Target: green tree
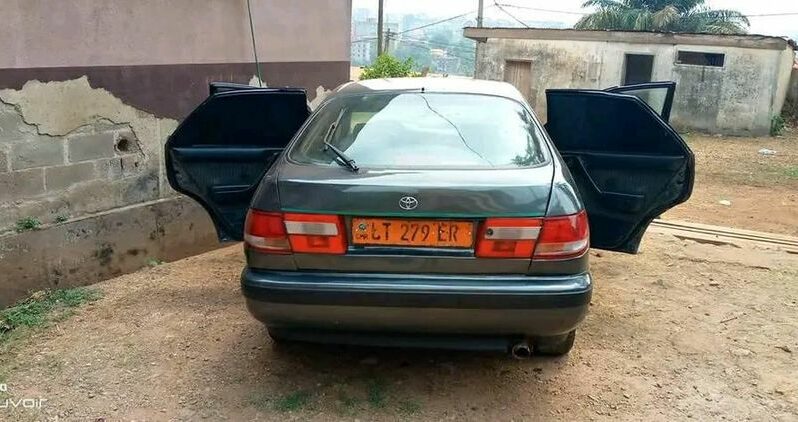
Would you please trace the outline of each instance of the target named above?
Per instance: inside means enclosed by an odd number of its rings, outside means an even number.
[[[371,66],[364,67],[360,76],[360,80],[383,78],[407,77],[418,76],[413,70],[413,62],[412,58],[408,58],[402,61],[388,54],[381,54]]]
[[[578,29],[620,30],[637,30],[667,32],[684,32],[730,34],[737,34],[746,33],[750,24],[747,18],[738,11],[711,9],[704,4],[706,0],[587,0],[582,7],[597,7],[597,11],[583,17],[574,27]]]

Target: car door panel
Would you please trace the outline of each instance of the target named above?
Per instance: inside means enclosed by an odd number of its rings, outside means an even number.
[[[548,104],[548,120],[546,128],[572,175],[589,215],[591,227],[591,245],[596,248],[633,253],[637,251],[643,234],[651,221],[666,210],[688,199],[692,189],[694,169],[692,153],[678,134],[649,106],[637,96],[600,91],[584,90],[549,90],[547,94]]]
[[[168,181],[174,189],[193,198],[205,208],[215,224],[220,240],[241,240],[246,212],[261,179],[278,157],[309,114],[304,90],[292,88],[270,89],[228,84],[212,84],[211,95],[186,118],[167,141],[165,155]]]

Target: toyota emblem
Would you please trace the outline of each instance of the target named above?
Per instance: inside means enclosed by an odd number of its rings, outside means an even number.
[[[399,201],[399,205],[401,209],[406,210],[412,210],[418,207],[419,203],[419,202],[415,197],[409,196],[403,196]]]

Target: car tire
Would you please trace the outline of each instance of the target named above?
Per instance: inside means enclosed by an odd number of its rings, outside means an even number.
[[[575,330],[574,330],[565,335],[549,337],[541,337],[536,339],[534,343],[534,350],[535,354],[545,356],[560,356],[568,354],[574,345],[576,332]]]

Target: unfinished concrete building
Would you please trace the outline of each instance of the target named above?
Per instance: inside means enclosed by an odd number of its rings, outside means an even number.
[[[546,109],[545,90],[551,88],[573,88],[604,89],[614,86],[668,80],[677,82],[671,121],[679,130],[741,135],[768,135],[772,118],[780,114],[788,89],[794,57],[795,43],[784,38],[753,35],[725,35],[606,31],[510,28],[465,28],[465,36],[479,42],[476,70],[476,78],[508,81],[518,87],[538,114],[545,119]]]

